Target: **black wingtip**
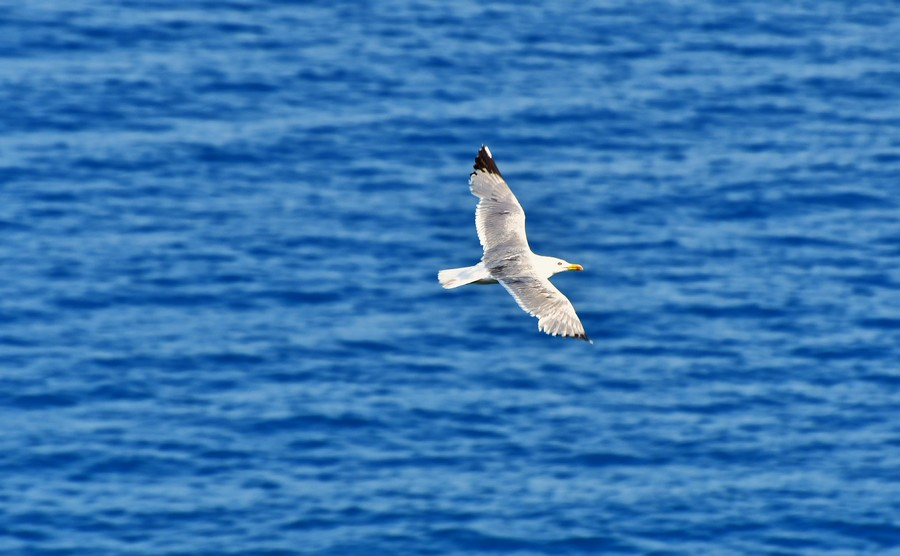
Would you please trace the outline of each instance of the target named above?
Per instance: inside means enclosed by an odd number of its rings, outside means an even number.
[[[482,145],[475,159],[474,169],[477,171],[482,171],[502,177],[498,168],[492,157],[490,150],[486,145]]]

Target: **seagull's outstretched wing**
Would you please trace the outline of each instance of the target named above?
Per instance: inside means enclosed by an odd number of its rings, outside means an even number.
[[[538,324],[539,330],[554,336],[573,337],[593,343],[586,335],[584,328],[571,303],[548,279],[538,277],[532,273],[501,277],[499,281],[514,298],[523,310],[539,319]]]
[[[476,209],[476,229],[484,251],[485,264],[490,268],[492,259],[502,258],[510,254],[529,251],[525,230],[525,215],[521,206],[500,173],[487,146],[482,146],[475,160],[474,171],[470,175],[470,189],[480,200]]]

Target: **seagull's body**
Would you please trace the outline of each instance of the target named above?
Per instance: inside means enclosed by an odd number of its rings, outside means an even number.
[[[487,146],[482,146],[476,158],[469,182],[472,193],[480,199],[476,211],[476,229],[484,252],[481,262],[470,267],[442,270],[438,276],[441,286],[449,289],[473,283],[501,283],[524,311],[538,318],[538,329],[548,334],[582,339],[590,342],[572,304],[548,279],[555,274],[570,270],[582,270],[581,266],[557,258],[538,255],[530,250],[525,232],[525,215],[521,206],[500,173]]]

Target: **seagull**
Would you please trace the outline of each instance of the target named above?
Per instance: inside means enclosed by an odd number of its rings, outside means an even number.
[[[447,290],[469,284],[501,284],[512,296],[523,310],[538,319],[538,329],[550,335],[577,338],[593,343],[587,336],[571,302],[548,280],[557,273],[573,270],[581,271],[584,267],[557,258],[538,255],[531,251],[526,236],[524,211],[501,174],[488,147],[483,144],[475,159],[474,170],[470,175],[469,183],[472,194],[480,199],[476,209],[476,230],[483,249],[483,257],[478,264],[468,267],[441,270],[438,274],[439,283]]]

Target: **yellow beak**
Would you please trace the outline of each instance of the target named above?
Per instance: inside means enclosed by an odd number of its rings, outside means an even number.
[[[567,266],[568,271],[569,270],[580,271],[584,270],[582,266],[578,264],[571,264]]]

